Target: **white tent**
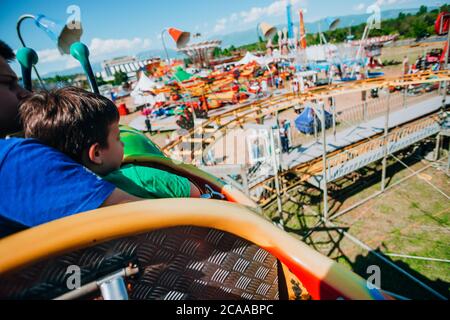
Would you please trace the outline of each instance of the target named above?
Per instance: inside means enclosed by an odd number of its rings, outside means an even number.
[[[245,56],[239,61],[234,64],[239,65],[244,65],[254,61],[261,65],[262,65],[266,62],[264,62],[264,58],[261,58],[254,55],[249,52],[247,52]]]
[[[147,103],[152,105],[156,103],[156,101],[157,101],[153,95],[149,94],[145,94],[145,92],[151,91],[153,89],[159,87],[159,85],[155,82],[150,79],[142,72],[141,72],[139,80],[136,84],[133,90],[130,94],[134,101],[135,106],[136,105],[140,105],[145,104]]]
[[[158,85],[156,82],[155,82],[151,80],[142,72],[141,72],[139,80],[136,85],[131,94],[132,96],[136,95],[141,94],[146,91],[149,91],[159,86]]]

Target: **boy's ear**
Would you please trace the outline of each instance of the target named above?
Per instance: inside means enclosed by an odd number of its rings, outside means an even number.
[[[89,160],[93,163],[97,165],[101,165],[103,163],[101,155],[101,149],[99,143],[94,143],[96,144],[92,144],[88,150],[88,154]]]

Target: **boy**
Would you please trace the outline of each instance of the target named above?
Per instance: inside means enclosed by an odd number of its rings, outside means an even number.
[[[43,143],[64,153],[104,179],[112,183],[117,187],[135,196],[143,198],[167,198],[200,197],[200,192],[188,179],[159,170],[147,167],[134,165],[127,165],[121,168],[123,157],[123,144],[120,140],[119,121],[119,115],[116,106],[108,98],[74,87],[69,87],[51,91],[34,94],[23,102],[20,107],[20,115],[23,122],[25,137],[37,139]]]
[[[19,119],[19,103],[31,93],[19,87],[17,76],[8,64],[15,59],[14,52],[7,44],[0,40],[0,238],[7,236],[16,232],[61,218],[107,206],[142,200],[119,189],[107,181],[99,180],[97,175],[87,171],[84,167],[58,151],[32,139],[13,138],[3,139],[3,136],[15,135],[23,129]]]

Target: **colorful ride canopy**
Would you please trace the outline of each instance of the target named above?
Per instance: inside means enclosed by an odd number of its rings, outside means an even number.
[[[181,82],[189,80],[193,77],[193,75],[187,72],[182,68],[181,67],[177,67],[173,77],[172,77],[170,81],[181,81]]]

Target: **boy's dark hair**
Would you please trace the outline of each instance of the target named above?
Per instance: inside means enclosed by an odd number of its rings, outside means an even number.
[[[119,120],[119,114],[117,108],[113,102],[103,96],[92,93],[76,87],[67,87],[60,89],[36,93],[25,100],[20,107],[20,116],[23,122],[25,137],[30,138],[35,138],[46,144],[59,150],[78,162],[82,161],[83,152],[93,144],[98,142],[103,149],[108,146],[107,139],[110,125]]]
[[[4,42],[1,39],[0,41],[0,57],[4,58],[7,62],[14,60],[15,56],[15,54],[13,50]]]

